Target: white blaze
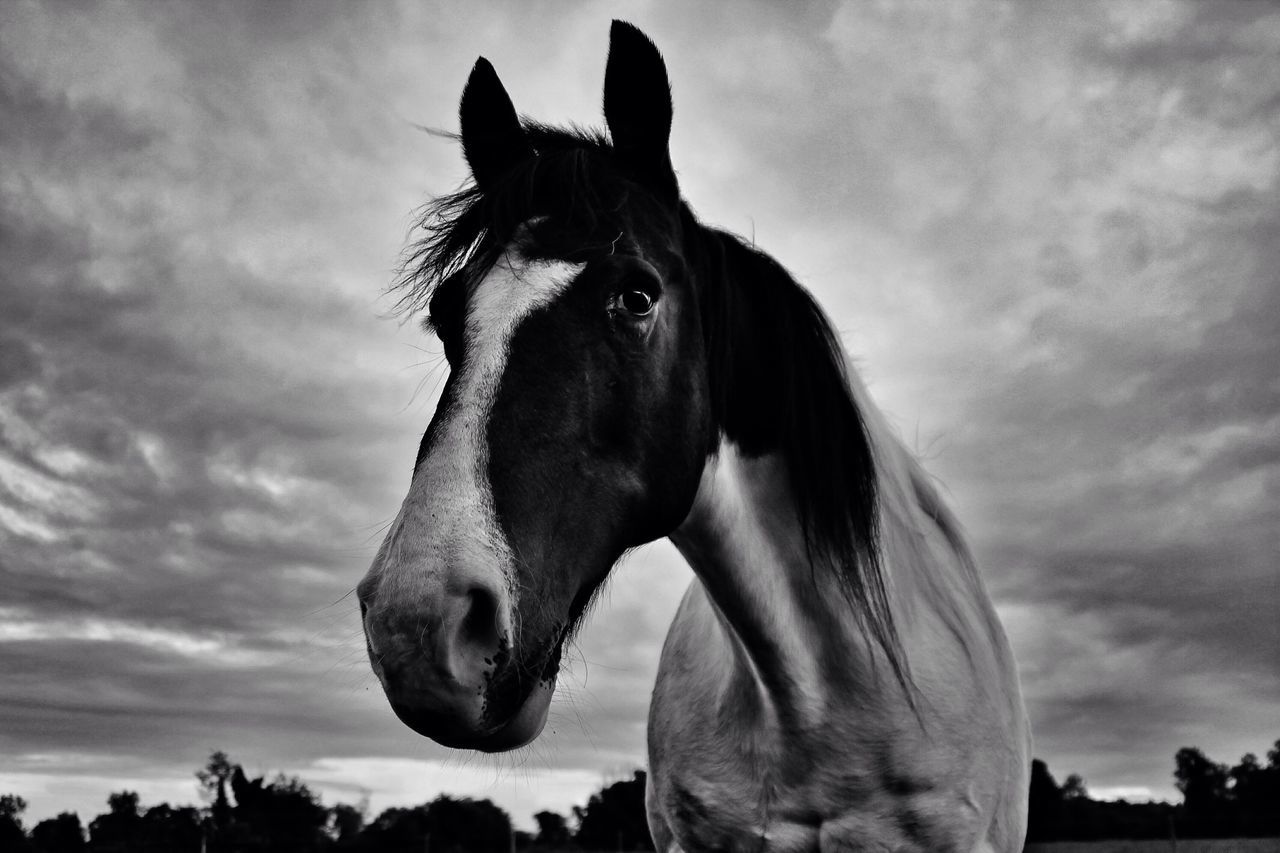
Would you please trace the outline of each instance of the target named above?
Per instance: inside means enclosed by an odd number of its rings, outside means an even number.
[[[454,366],[456,387],[451,407],[435,414],[441,421],[433,444],[418,469],[382,555],[383,582],[404,589],[434,579],[452,567],[484,571],[496,566],[503,574],[508,592],[515,592],[514,567],[510,547],[498,525],[487,470],[486,426],[509,354],[511,336],[523,320],[565,290],[585,265],[556,261],[528,261],[509,248],[470,295],[466,319],[464,363]],[[414,564],[409,572],[395,571],[405,555],[410,555]]]

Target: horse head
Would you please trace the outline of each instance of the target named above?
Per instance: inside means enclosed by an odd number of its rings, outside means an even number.
[[[419,249],[420,296],[452,370],[422,441],[407,496],[358,592],[370,659],[395,712],[409,727],[447,746],[494,751],[514,748],[536,738],[545,723],[564,646],[611,568],[626,550],[670,533],[690,511],[706,457],[715,447],[705,343],[692,268],[683,255],[682,228],[691,217],[681,202],[668,151],[672,104],[665,66],[654,44],[631,25],[614,22],[604,86],[604,112],[610,140],[521,121],[491,65],[482,57],[470,74],[460,105],[461,141],[474,184],[436,203],[434,228]]]

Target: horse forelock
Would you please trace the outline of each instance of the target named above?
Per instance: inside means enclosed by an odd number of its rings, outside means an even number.
[[[577,255],[609,248],[618,240],[620,223],[655,205],[650,193],[617,164],[611,143],[600,133],[577,127],[559,128],[527,121],[523,127],[536,153],[483,191],[471,180],[452,193],[437,197],[423,207],[413,227],[421,236],[410,244],[401,262],[400,274],[390,290],[398,295],[395,311],[407,316],[427,309],[435,292],[449,277],[460,274],[471,283],[484,277],[524,225],[538,220],[552,222],[557,232],[542,246],[535,239],[526,247],[531,254],[574,260]]]

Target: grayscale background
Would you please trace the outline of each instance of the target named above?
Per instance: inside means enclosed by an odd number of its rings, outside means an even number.
[[[137,789],[143,802],[197,803],[194,771],[217,748],[252,772],[297,774],[330,803],[369,797],[373,812],[446,793],[493,798],[527,829],[537,809],[563,811],[644,761],[644,722],[661,640],[689,573],[669,544],[650,546],[623,565],[578,644],[546,737],[518,754],[489,759],[460,756],[416,736],[393,718],[364,658],[353,588],[400,501],[445,368],[438,344],[384,298],[417,206],[466,177],[460,150],[418,126],[455,130],[457,97],[477,55],[491,58],[522,114],[597,125],[610,17],[637,23],[664,51],[674,88],[673,158],[686,197],[703,218],[753,238],[814,291],[843,333],[875,398],[944,486],[969,535],[1018,657],[1039,755],[1059,777],[1082,773],[1093,797],[1174,798],[1172,753],[1188,745],[1228,763],[1273,743],[1280,700],[1280,7],[1269,3],[467,3],[0,3],[0,789],[28,799],[28,825],[62,810],[100,813],[109,790]]]

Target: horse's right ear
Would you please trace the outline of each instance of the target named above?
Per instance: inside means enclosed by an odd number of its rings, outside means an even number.
[[[671,91],[665,64],[659,51],[647,36],[631,24],[614,19],[610,32],[610,48],[605,72],[603,110],[614,148],[622,160],[645,182],[670,199],[678,199],[678,188],[668,149],[672,117]]]
[[[463,152],[478,187],[483,191],[489,190],[505,174],[535,153],[519,120],[512,102],[491,64],[481,56],[474,65],[463,92],[460,107],[460,123]]]

